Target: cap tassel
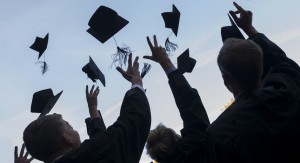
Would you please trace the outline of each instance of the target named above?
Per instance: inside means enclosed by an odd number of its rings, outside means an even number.
[[[42,74],[43,76],[48,70],[48,64],[44,61],[39,61],[35,63],[40,64],[42,64],[40,66]]]
[[[151,68],[151,64],[147,63],[144,63],[143,70],[142,68],[141,76],[142,78],[149,72]]]
[[[112,57],[113,63],[111,63],[115,65],[116,62],[119,62],[119,66],[122,67],[124,65],[126,66],[127,61],[128,57],[128,56],[131,52],[130,47],[126,46],[128,45],[123,45],[123,46],[121,49],[118,45],[117,48],[117,53],[113,54]]]
[[[174,43],[170,42],[169,38],[167,38],[165,42],[165,47],[167,52],[174,52],[178,47],[178,45]]]

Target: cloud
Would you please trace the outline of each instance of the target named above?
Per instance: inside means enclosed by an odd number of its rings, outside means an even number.
[[[296,39],[300,37],[300,29],[298,28],[293,28],[295,29],[290,29],[285,31],[278,34],[275,34],[273,38],[275,39],[273,39],[276,43],[280,44],[283,44],[294,39]]]

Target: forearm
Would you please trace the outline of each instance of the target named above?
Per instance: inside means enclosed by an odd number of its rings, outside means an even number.
[[[259,33],[258,32],[253,26],[248,26],[250,27],[243,28],[243,30],[248,36],[250,38]]]
[[[167,75],[176,70],[177,69],[173,64],[169,58],[167,61],[163,62],[160,63],[161,67],[162,67],[166,74]]]
[[[194,125],[194,124],[204,127],[201,130],[207,127],[210,123],[207,114],[203,105],[200,97],[196,89],[192,88],[189,84],[185,78],[180,72],[176,71],[174,71],[168,75],[169,81],[170,86],[175,99],[176,104],[179,110],[181,116],[184,122],[184,126]]]
[[[106,127],[103,120],[100,115],[100,117],[96,118],[86,118],[85,120],[87,131],[88,134],[91,139],[94,135],[95,135],[99,134],[107,129],[106,128]]]
[[[91,119],[98,118],[98,117],[102,119],[102,118],[99,113],[97,109],[97,107],[90,107],[89,110],[89,112]]]
[[[258,33],[249,38],[259,45],[262,50],[263,54],[264,77],[267,74],[271,67],[272,67],[281,63],[287,62],[287,57],[284,51],[278,46],[270,40],[263,34],[262,33]]]

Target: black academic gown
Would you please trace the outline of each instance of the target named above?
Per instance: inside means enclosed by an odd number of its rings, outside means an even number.
[[[261,87],[255,90],[242,92],[236,99],[234,103],[215,120],[207,130],[205,137],[205,152],[201,154],[205,156],[202,162],[213,163],[285,163],[300,162],[299,152],[300,142],[300,68],[295,62],[288,58],[281,49],[262,34],[257,34],[251,39],[257,43],[262,49],[264,54],[264,70],[263,83]]]
[[[201,100],[197,90],[191,87],[183,75],[177,70],[175,70],[168,75],[169,80],[169,84],[171,88],[175,101],[180,113],[180,115],[183,121],[183,129],[181,130],[181,134],[182,138],[179,141],[177,151],[178,152],[175,157],[168,162],[177,163],[189,162],[194,163],[198,158],[198,153],[203,153],[203,139],[199,139],[204,137],[204,133],[206,129],[210,123],[204,107]]]
[[[149,104],[146,96],[144,92],[138,88],[133,88],[127,92],[123,100],[121,108],[120,115],[117,120],[114,124],[110,126],[105,130],[105,125],[99,128],[99,121],[101,124],[101,121],[97,120],[98,122],[92,121],[88,124],[94,125],[96,126],[89,126],[88,129],[89,134],[91,136],[90,139],[83,141],[78,149],[64,155],[54,162],[57,163],[138,163],[140,159],[148,134],[150,130],[151,119],[150,110]],[[93,129],[94,128],[98,131],[89,131]]]
[[[106,127],[100,111],[98,109],[98,114],[99,112],[100,117],[92,119],[90,118],[86,118],[85,120],[87,131],[87,133],[91,139],[94,135],[99,134],[107,129],[106,128]]]

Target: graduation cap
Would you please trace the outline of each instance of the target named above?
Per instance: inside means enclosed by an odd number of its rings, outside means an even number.
[[[39,54],[38,59],[39,59],[47,48],[49,36],[49,33],[47,33],[47,34],[44,38],[36,37],[35,42],[29,47],[32,49],[38,52],[39,52]]]
[[[167,28],[171,28],[173,33],[177,36],[179,24],[180,17],[180,13],[179,11],[173,3],[173,8],[172,12],[165,12],[161,14],[165,23],[165,27]],[[170,37],[172,33],[167,37],[167,38],[165,42],[166,51],[171,52],[176,50],[178,46],[174,43],[170,42],[169,37]]]
[[[225,26],[221,28],[221,33],[223,43],[226,39],[231,38],[245,39],[243,35],[235,23],[232,19],[228,13],[229,20],[230,18],[231,26]]]
[[[123,63],[126,65],[127,58],[130,52],[131,52],[129,47],[125,45],[122,46],[124,47],[119,47],[116,40],[113,36],[129,23],[129,21],[118,15],[118,13],[111,9],[105,6],[100,6],[92,16],[88,24],[91,27],[86,31],[89,33],[102,43],[106,43],[105,42],[112,37],[113,37],[117,47],[117,53],[112,55],[113,63],[118,62],[122,68]]]
[[[91,27],[86,31],[89,33],[97,39],[102,43],[104,43],[110,38],[118,32],[129,23],[128,21],[120,16],[113,10],[105,6],[100,6],[92,16],[88,24]]]
[[[178,69],[182,74],[186,72],[191,73],[194,67],[195,67],[196,61],[196,60],[190,57],[189,54],[189,49],[185,50],[177,59],[178,67]]]
[[[47,33],[47,34],[44,38],[36,37],[35,41],[34,42],[30,47],[32,49],[38,52],[39,52],[38,60],[41,57],[47,48],[49,36],[49,33]],[[45,54],[44,56],[44,61],[40,61],[36,62],[41,64],[42,74],[43,74],[48,70],[48,66],[45,60]]]
[[[91,57],[89,57],[89,63],[85,65],[82,69],[82,71],[86,73],[89,78],[94,82],[96,82],[96,78],[97,80],[98,78],[105,87],[105,77],[98,67],[97,66]]]
[[[31,107],[31,112],[34,113],[40,113],[40,116],[38,117],[41,117],[49,113],[54,106],[57,101],[62,93],[64,91],[59,92],[58,94],[54,96],[52,89],[46,89],[34,93],[33,95]]]

